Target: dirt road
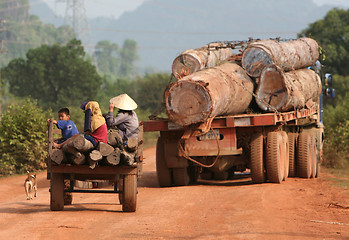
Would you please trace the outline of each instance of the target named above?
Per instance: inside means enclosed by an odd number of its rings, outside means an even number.
[[[246,177],[241,179],[214,183],[201,182],[194,186],[167,188],[158,188],[155,169],[155,148],[145,150],[145,158],[144,172],[139,184],[139,192],[137,202],[137,211],[133,213],[122,213],[117,194],[93,194],[73,193],[73,205],[66,206],[63,212],[51,212],[49,205],[49,183],[44,172],[39,174],[39,186],[38,197],[30,201],[26,200],[23,185],[25,176],[18,176],[0,179],[0,239],[82,239],[86,240],[105,239],[260,239],[349,239],[349,210],[333,205],[337,204],[345,207],[349,206],[349,198],[348,191],[342,190],[329,185],[323,177],[315,180],[291,178],[280,184],[266,184],[252,185],[250,179]]]

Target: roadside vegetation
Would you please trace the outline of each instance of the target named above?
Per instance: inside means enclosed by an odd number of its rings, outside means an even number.
[[[147,120],[150,115],[154,114],[161,117],[165,117],[163,104],[163,91],[172,80],[169,73],[151,72],[141,76],[136,73],[135,62],[138,58],[137,51],[137,42],[127,38],[122,46],[108,41],[101,41],[95,46],[96,52],[95,60],[85,52],[80,40],[72,38],[72,30],[68,26],[63,29],[45,25],[35,16],[28,17],[28,9],[18,9],[18,12],[6,16],[12,24],[8,34],[0,33],[0,38],[14,42],[22,37],[47,37],[47,44],[39,46],[31,46],[19,47],[15,44],[8,44],[7,48],[12,55],[1,58],[0,109],[0,176],[23,173],[27,170],[45,169],[46,137],[46,119],[52,117],[57,119],[57,111],[63,107],[68,107],[71,112],[71,118],[76,124],[79,129],[83,129],[83,113],[79,107],[82,101],[94,100],[99,102],[103,113],[108,111],[109,99],[123,93],[130,95],[138,104],[137,113],[141,121]],[[324,103],[325,144],[323,165],[332,169],[349,169],[349,105],[349,10],[333,9],[322,19],[309,25],[299,36],[309,36],[318,41],[324,53],[321,61],[324,66],[324,72],[333,73],[333,87],[337,93],[335,98],[325,96]],[[153,146],[158,133],[148,133],[144,135],[146,146]],[[21,25],[22,21],[28,21],[26,26],[31,31],[32,36],[21,36]]]

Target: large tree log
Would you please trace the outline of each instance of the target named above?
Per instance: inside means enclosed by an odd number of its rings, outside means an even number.
[[[101,142],[99,142],[98,146],[98,150],[101,154],[103,156],[107,156],[111,154],[114,150],[114,149],[111,145]]]
[[[84,154],[80,152],[76,149],[68,144],[65,144],[63,147],[63,151],[65,152],[68,159],[69,160],[76,165],[81,165],[85,164],[86,160],[86,158]]]
[[[233,55],[231,49],[225,47],[224,43],[211,43],[209,44],[197,49],[190,49],[185,51],[175,58],[172,65],[172,72],[174,76],[178,79],[191,74],[205,68],[208,68],[216,66],[220,64],[227,59]]]
[[[258,87],[256,91],[257,98],[256,101],[260,108],[265,111],[287,111],[293,109],[302,108],[306,106],[311,105],[315,102],[318,102],[318,99],[321,93],[321,81],[319,75],[312,70],[308,69],[301,69],[284,73],[282,69],[274,65],[270,65],[263,70]]]
[[[92,169],[94,169],[99,161],[103,159],[103,157],[100,151],[96,150],[94,150],[90,152],[88,158],[89,156],[89,167]]]
[[[133,152],[137,150],[138,144],[138,139],[134,137],[133,138],[129,138],[127,141],[127,145],[126,148],[128,152]]]
[[[122,148],[123,146],[123,142],[121,137],[117,129],[109,129],[108,132],[108,144],[115,148],[117,147]]]
[[[133,158],[135,158],[135,154],[134,152],[132,153],[126,152],[128,151],[123,150],[122,152],[121,150],[121,155],[120,157],[123,164],[124,162],[124,164],[129,166],[133,164],[135,159]]]
[[[243,68],[247,71],[250,76],[255,77],[259,77],[261,73],[266,66],[270,64],[274,64],[280,67],[285,71],[295,70],[313,65],[317,61],[319,54],[317,41],[309,38],[298,38],[300,39],[289,41],[284,42],[280,42],[273,40],[264,40],[251,43],[243,53],[242,58],[242,64]]]
[[[72,146],[74,147],[81,152],[87,152],[94,148],[93,144],[82,135],[80,133],[79,135],[73,138]]]
[[[115,148],[113,152],[109,155],[105,157],[106,161],[107,164],[115,166],[119,164],[120,162],[121,150],[119,148]]]
[[[52,149],[51,158],[52,161],[59,165],[59,164],[63,163],[62,162],[65,158],[64,154],[62,149]]]
[[[200,122],[204,122],[210,118],[217,116],[241,113],[247,109],[252,99],[253,89],[253,83],[251,79],[239,65],[232,63],[226,63],[219,66],[194,73],[179,80],[170,85],[165,92],[165,103],[167,114],[172,121],[182,126]]]

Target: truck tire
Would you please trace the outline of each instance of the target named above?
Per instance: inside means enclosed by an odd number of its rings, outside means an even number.
[[[183,168],[174,168],[172,169],[173,175],[174,185],[177,186],[186,186],[188,185],[190,180],[187,167]]]
[[[310,150],[311,158],[311,166],[312,170],[311,174],[311,178],[315,178],[317,174],[317,165],[316,148],[316,140],[314,136],[312,136],[311,139],[312,140],[310,148],[311,152]]]
[[[64,208],[64,182],[63,175],[58,173],[53,173],[51,174],[50,189],[50,207],[51,211],[62,211]]]
[[[312,162],[312,152],[311,154],[312,134],[309,132],[301,132],[299,135],[298,139],[297,148],[297,154],[298,158],[297,161],[297,175],[302,178],[310,178],[312,171],[312,166],[311,168]]]
[[[289,177],[296,177],[296,146],[298,134],[296,133],[288,133],[289,152]]]
[[[156,150],[156,169],[158,180],[160,187],[168,187],[172,185],[171,175],[171,171],[167,166],[165,158],[165,156],[164,145],[163,140],[160,136],[157,141]]]
[[[254,135],[253,134],[250,144],[250,162],[251,174],[252,182],[257,184],[265,182],[265,176],[263,158],[263,135],[262,133],[258,133]]]
[[[278,132],[269,132],[267,136],[266,157],[266,164],[267,176],[270,182],[275,183],[281,183],[284,177],[284,164],[285,162],[283,152],[283,140],[282,135]]]
[[[285,181],[288,177],[289,173],[289,142],[287,133],[285,131],[281,131],[281,133],[283,140],[283,145],[284,163],[284,176],[283,180]]]
[[[125,175],[123,179],[123,191],[122,198],[123,196],[122,204],[122,208],[124,212],[134,212],[136,211],[137,193],[137,176],[135,175]]]

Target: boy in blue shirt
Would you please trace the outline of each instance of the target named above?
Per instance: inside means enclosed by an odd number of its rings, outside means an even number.
[[[58,143],[54,142],[54,147],[57,148],[62,148],[65,143],[65,141],[71,137],[76,134],[79,134],[79,132],[76,126],[72,120],[70,120],[70,113],[68,108],[63,108],[58,111],[59,120],[53,120],[53,123],[57,125],[58,129],[61,129],[62,134],[62,138]]]

